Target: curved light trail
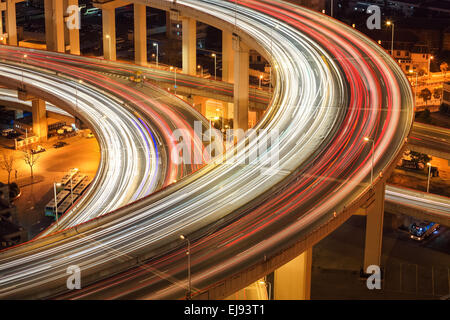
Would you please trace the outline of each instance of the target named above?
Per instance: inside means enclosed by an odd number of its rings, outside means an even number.
[[[375,175],[394,163],[411,128],[413,117],[411,88],[401,70],[382,48],[356,31],[334,20],[306,9],[276,1],[193,1],[177,1],[178,5],[211,14],[231,24],[237,23],[236,28],[254,38],[272,58],[276,83],[272,104],[256,128],[279,133],[279,138],[271,143],[271,147],[258,152],[256,133],[252,132],[233,149],[226,153],[226,163],[220,157],[176,184],[94,221],[0,253],[0,297],[48,297],[61,292],[63,298],[183,298],[187,285],[184,243],[178,237],[182,233],[191,239],[192,282],[196,293],[287,248],[318,226],[324,224],[370,189],[371,147],[362,140],[367,136],[374,140]],[[93,284],[69,293],[65,288],[66,267],[75,264],[81,268],[84,283]],[[250,163],[241,163],[245,157],[253,159]]]

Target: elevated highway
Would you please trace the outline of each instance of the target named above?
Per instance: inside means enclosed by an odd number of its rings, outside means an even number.
[[[258,153],[258,142],[265,141],[252,132],[222,157],[216,158],[208,165],[171,186],[102,217],[2,252],[0,256],[0,298],[46,298],[61,295],[66,298],[182,298],[186,290],[186,257],[184,244],[179,237],[182,233],[191,239],[191,256],[193,276],[194,297],[215,299],[224,298],[278,268],[312,246],[342,223],[361,206],[365,207],[372,222],[377,220],[383,211],[385,180],[401,155],[413,121],[412,94],[407,80],[398,66],[381,47],[355,30],[323,15],[278,1],[251,1],[239,2],[217,1],[139,1],[134,3],[166,6],[203,21],[218,25],[258,48],[274,65],[276,84],[271,105],[256,128],[280,133],[262,153]],[[78,265],[82,270],[84,286],[82,290],[66,292],[66,267],[71,264]],[[374,155],[363,137],[369,137],[373,143]],[[242,162],[247,157],[253,160],[248,163]]]

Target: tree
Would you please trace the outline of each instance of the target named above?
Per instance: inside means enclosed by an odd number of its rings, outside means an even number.
[[[443,89],[441,88],[435,88],[433,92],[433,97],[436,99],[440,99]]]
[[[9,185],[11,181],[10,180],[11,172],[13,171],[14,167],[14,161],[15,161],[14,157],[12,153],[9,153],[9,154],[3,151],[2,154],[2,156],[0,160],[0,166],[3,170],[7,171],[8,175],[8,183]]]
[[[32,151],[31,147],[29,147],[23,150],[24,156],[24,160],[26,164],[30,167],[31,177],[32,181],[33,179],[33,168],[36,164],[39,158],[39,155],[34,154]]]
[[[427,105],[427,101],[431,99],[432,94],[430,90],[427,88],[426,88],[420,91],[419,97],[423,99],[426,105]]]
[[[447,72],[449,67],[447,62],[443,62],[440,64],[440,68],[441,72],[444,74],[444,78],[446,76],[446,72]]]

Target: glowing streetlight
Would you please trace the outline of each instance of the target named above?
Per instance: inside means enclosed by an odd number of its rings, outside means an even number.
[[[159,64],[159,47],[158,43],[154,42],[153,45],[153,47],[156,47],[156,65],[158,68]]]
[[[58,225],[59,225],[58,210],[57,193],[56,189],[61,186],[61,183],[58,183],[54,182],[54,196],[55,212],[55,216],[57,224]]]
[[[197,69],[201,70],[200,71],[201,77],[203,77],[203,68],[200,64],[199,66],[198,64]]]
[[[215,80],[217,80],[216,74],[217,68],[217,55],[214,53],[210,56],[214,58],[214,68]]]
[[[263,78],[263,75],[260,75],[259,78],[259,89],[261,89],[261,82]]]
[[[432,166],[430,162],[427,163],[428,169],[428,173],[427,188],[427,193],[429,193],[430,184],[431,168]]]
[[[188,290],[186,298],[188,300],[192,299],[191,298],[192,291],[191,280],[191,264],[190,257],[191,253],[190,250],[190,246],[191,246],[189,238],[186,238],[188,237],[184,235],[180,235],[180,239],[185,240],[186,240],[187,244],[187,251],[186,253],[188,257]]]
[[[386,24],[388,26],[392,26],[392,30],[391,45],[391,55],[394,56],[394,51],[393,47],[394,39],[394,34],[395,26],[393,22],[391,21],[387,21]]]
[[[430,71],[431,64],[431,60],[435,59],[433,58],[435,57],[431,55],[428,60],[428,76],[431,77],[431,69]]]

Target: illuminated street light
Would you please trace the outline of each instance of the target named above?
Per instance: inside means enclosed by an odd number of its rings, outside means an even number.
[[[364,141],[367,142],[371,142],[372,144],[372,149],[371,166],[371,187],[373,187],[373,179],[374,163],[374,140],[368,137],[364,137]]]
[[[416,107],[417,92],[418,80],[418,73],[417,71],[413,71],[411,68],[409,71],[410,74],[415,73],[416,73],[416,79],[414,89],[415,93],[414,91],[414,107]]]
[[[428,75],[429,79],[431,77],[431,73],[430,69],[431,65],[431,60],[435,59],[433,58],[435,57],[431,55],[428,60]]]
[[[217,57],[215,53],[214,53],[210,56],[214,58],[214,68],[215,80],[217,80],[216,74],[217,68]]]
[[[203,77],[203,68],[200,64],[199,66],[198,64],[197,69],[201,70],[200,71],[201,77]]]
[[[429,193],[430,184],[431,168],[432,166],[430,162],[427,163],[428,169],[428,173],[427,188],[427,193]]]
[[[58,210],[57,193],[56,188],[61,186],[61,183],[58,183],[54,182],[54,196],[55,212],[55,216],[57,224],[58,226],[59,224],[58,214]]]
[[[394,50],[393,48],[394,44],[393,46],[394,40],[394,34],[395,26],[393,22],[391,21],[387,21],[386,24],[388,26],[392,26],[392,30],[391,47],[391,56],[394,56]]]
[[[190,250],[190,246],[191,246],[189,238],[188,238],[184,235],[180,235],[180,239],[185,240],[186,240],[187,244],[187,251],[186,253],[188,257],[188,289],[186,299],[189,300],[191,299],[192,290],[191,283],[191,264],[190,257],[191,253]]]
[[[261,89],[261,82],[263,78],[263,75],[260,75],[259,78],[259,89]]]
[[[153,45],[153,47],[156,47],[156,65],[158,68],[159,64],[159,47],[158,43],[154,42]]]

